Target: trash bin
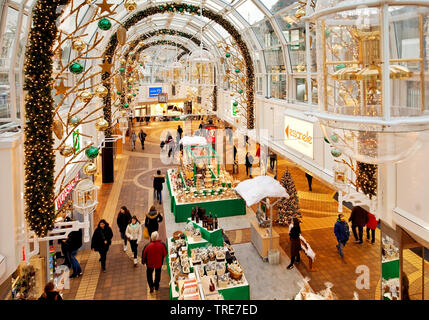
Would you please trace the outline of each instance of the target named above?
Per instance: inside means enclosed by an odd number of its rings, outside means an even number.
[[[272,249],[268,251],[268,258],[269,264],[275,265],[280,263],[280,251],[276,249]]]

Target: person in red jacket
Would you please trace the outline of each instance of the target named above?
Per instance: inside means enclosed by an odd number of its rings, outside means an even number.
[[[154,231],[151,235],[151,242],[143,248],[142,259],[142,264],[146,264],[147,268],[146,274],[147,276],[147,281],[150,289],[150,293],[153,293],[154,289],[158,291],[161,275],[161,270],[163,263],[165,256],[166,258],[167,253],[165,245],[159,240],[159,235],[157,231]],[[153,272],[155,269],[155,281],[153,281]]]
[[[371,244],[374,244],[375,242],[375,231],[377,227],[378,223],[378,222],[374,214],[368,212],[368,221],[366,225],[367,240],[369,243],[370,239],[370,231],[371,233]]]

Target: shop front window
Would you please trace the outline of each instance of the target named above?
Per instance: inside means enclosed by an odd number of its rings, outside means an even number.
[[[252,28],[258,40],[263,48],[267,48],[275,46],[280,44],[279,40],[274,30],[269,21],[265,21],[253,27]]]
[[[266,69],[267,73],[284,73],[285,71],[285,64],[282,49],[280,46],[278,47],[264,50],[264,54],[266,66]]]
[[[306,79],[302,78],[298,78],[296,79],[295,80],[295,90],[296,96],[295,101],[298,102],[308,102],[308,96],[307,83]],[[316,79],[311,79],[312,81],[312,103],[317,105],[318,101],[318,92],[317,83]]]
[[[286,99],[286,75],[284,74],[275,74],[270,75],[270,96],[274,98],[281,99]]]
[[[306,32],[305,23],[295,17],[295,12],[297,8],[294,8],[279,16],[276,16],[276,20],[286,41],[291,67],[293,73],[302,73],[307,71],[306,52]],[[310,41],[309,45],[311,57],[311,72],[316,72],[316,41],[315,30],[310,30]]]

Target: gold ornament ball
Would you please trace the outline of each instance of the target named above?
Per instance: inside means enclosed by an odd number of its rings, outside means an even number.
[[[79,93],[79,100],[85,103],[89,102],[92,98],[93,96],[91,92],[87,90],[85,90]]]
[[[69,145],[67,145],[63,146],[60,150],[60,153],[62,156],[67,157],[71,156],[74,152],[74,148],[73,147]]]
[[[126,59],[122,58],[120,61],[121,64],[126,64]]]
[[[136,9],[137,5],[135,1],[133,0],[126,0],[124,4],[124,6],[128,11],[132,11]]]
[[[72,49],[80,52],[81,51],[85,49],[86,47],[86,43],[80,39],[75,39],[72,43]]]
[[[63,136],[64,131],[63,128],[62,124],[60,120],[54,120],[53,125],[53,130],[56,137],[61,140]]]
[[[235,95],[234,94],[233,92],[230,92],[230,95],[231,97]]]
[[[104,86],[102,85],[100,85],[96,87],[94,92],[97,97],[102,98],[106,97],[108,93],[108,89]]]
[[[142,42],[141,40],[138,44],[139,46],[143,46],[144,44],[143,40]]]
[[[95,164],[93,163],[88,163],[84,166],[83,171],[86,175],[93,175],[97,172],[97,168]]]
[[[109,127],[109,123],[103,118],[99,119],[95,124],[95,128],[99,131],[104,131]]]
[[[299,19],[304,16],[305,16],[306,13],[304,9],[303,8],[299,8],[295,13],[295,17]]]

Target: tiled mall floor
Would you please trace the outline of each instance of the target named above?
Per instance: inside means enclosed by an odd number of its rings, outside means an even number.
[[[102,218],[106,219],[112,226],[114,233],[113,243],[108,253],[106,274],[101,272],[97,253],[86,250],[79,252],[78,256],[84,273],[83,277],[71,280],[71,289],[64,291],[64,299],[168,299],[169,293],[168,289],[169,277],[164,267],[159,293],[150,294],[147,286],[145,268],[139,263],[137,267],[133,266],[130,248],[126,253],[122,251],[123,246],[116,224],[116,215],[123,204],[143,222],[145,215],[152,203],[152,177],[158,168],[165,174],[165,169],[174,165],[165,163],[166,153],[160,155],[160,137],[164,137],[167,129],[174,137],[178,123],[184,128],[183,122],[154,122],[141,127],[148,133],[144,152],[137,140],[136,151],[131,151],[129,139],[123,149],[122,154],[118,154],[115,161],[115,183],[101,185],[100,176],[96,180],[101,187],[99,194],[99,205],[94,217],[95,224]],[[307,258],[301,252],[302,262],[297,268],[302,275],[310,278],[310,284],[315,292],[324,289],[327,281],[333,284],[333,292],[341,299],[351,299],[355,290],[361,299],[378,299],[380,271],[380,259],[379,232],[377,231],[377,244],[373,245],[366,243],[360,246],[353,243],[351,238],[345,249],[345,265],[340,259],[335,247],[336,243],[333,228],[337,215],[338,204],[333,198],[335,191],[313,177],[313,191],[309,193],[304,171],[285,159],[279,158],[278,173],[279,180],[288,166],[298,192],[303,220],[302,228],[304,236],[316,254],[316,258],[312,271],[309,270]],[[369,266],[370,273],[370,289],[356,289],[357,276],[356,268],[361,265]],[[225,231],[233,244],[241,244],[250,243],[250,228]],[[288,256],[289,248],[288,227],[275,226],[276,231],[281,235],[281,246]],[[240,164],[239,174],[234,176],[238,179],[245,179],[245,168]],[[165,224],[161,222],[160,231],[162,239],[166,238]],[[405,262],[404,266],[411,270],[416,263]],[[192,122],[192,130],[196,130],[200,122]],[[244,147],[239,145],[239,156],[245,152]],[[139,244],[139,260],[141,255],[141,251],[145,243]],[[412,251],[405,259],[413,259]],[[344,213],[348,216],[350,211],[344,207]],[[163,206],[156,205],[158,210],[163,211]],[[409,279],[412,287],[414,282],[419,280]]]

